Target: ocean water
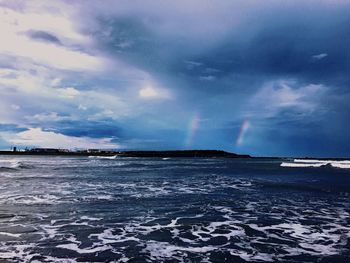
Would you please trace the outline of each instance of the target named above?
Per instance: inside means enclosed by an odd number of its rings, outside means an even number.
[[[247,159],[143,158],[32,157],[0,156],[0,262],[350,262],[350,162],[308,160]]]

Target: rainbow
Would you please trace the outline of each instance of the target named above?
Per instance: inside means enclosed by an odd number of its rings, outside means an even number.
[[[240,126],[240,131],[236,140],[236,146],[240,146],[244,141],[244,138],[246,133],[250,126],[250,122],[248,120],[244,120],[242,123],[241,128]]]
[[[195,134],[199,127],[199,122],[200,120],[198,112],[194,113],[189,123],[187,131],[187,135],[185,141],[185,145],[186,147],[190,147],[192,145]]]

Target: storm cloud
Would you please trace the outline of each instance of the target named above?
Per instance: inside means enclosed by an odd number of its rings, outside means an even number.
[[[346,1],[174,1],[107,1],[48,1],[0,1],[0,31],[1,35],[0,50],[0,147],[7,148],[14,146],[45,146],[46,138],[61,138],[63,143],[72,142],[72,147],[96,146],[127,149],[171,149],[206,148],[221,149],[255,155],[312,156],[350,156],[349,130],[350,106],[350,52],[350,4]]]

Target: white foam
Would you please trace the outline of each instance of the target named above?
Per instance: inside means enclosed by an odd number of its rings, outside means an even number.
[[[31,259],[36,256],[40,256],[39,254],[35,253],[30,253],[30,249],[34,247],[35,246],[32,242],[28,244],[16,244],[13,248],[9,249],[4,247],[0,247],[0,260],[3,259],[11,259],[10,263],[15,261],[12,260],[16,260],[15,262],[33,262]],[[1,250],[6,249],[5,252]]]
[[[97,221],[102,220],[102,218],[98,218],[85,216],[82,216],[81,218],[82,220]]]
[[[83,249],[79,248],[79,245],[75,243],[69,243],[67,244],[58,245],[55,247],[60,248],[62,248],[75,251],[81,254],[88,253],[93,253],[100,252],[108,250],[109,250],[113,247],[105,245],[101,246],[84,248]]]
[[[320,167],[325,165],[328,163],[292,163],[282,162],[280,166],[283,167]]]
[[[346,164],[350,164],[350,161],[348,160],[339,161],[329,160],[325,160],[309,159],[294,159],[294,162],[299,163],[337,163]]]
[[[237,250],[229,249],[231,255],[238,256],[242,258],[243,260],[248,261],[253,261],[251,260],[258,261],[265,261],[270,262],[275,261],[273,256],[269,254],[256,252],[257,253],[252,254],[248,254],[247,252],[241,250]]]
[[[15,234],[7,232],[0,232],[0,235],[3,235],[11,237],[19,238],[21,235],[22,234]]]
[[[112,159],[110,160],[114,159],[117,159],[118,157],[118,155],[113,155],[115,156],[88,156],[88,158],[104,159]]]
[[[132,236],[128,236],[127,233],[128,232],[124,229],[122,229],[122,233],[119,233],[115,235],[113,233],[113,229],[109,228],[107,229],[105,229],[102,233],[96,234],[91,234],[90,233],[89,238],[95,237],[103,243],[104,245],[112,243],[120,243],[130,241],[141,241],[137,238]]]
[[[143,250],[144,252],[148,252],[153,260],[162,261],[165,259],[179,259],[183,258],[177,254],[181,253],[188,252],[196,253],[200,253],[202,254],[210,252],[217,250],[217,246],[210,246],[190,247],[192,246],[186,247],[178,246],[165,242],[151,241],[147,242],[146,246]]]
[[[0,160],[0,167],[3,168],[15,169],[20,167],[21,166],[21,162],[19,160],[11,159],[9,160]]]
[[[19,195],[11,196],[7,197],[7,200],[3,200],[7,203],[21,204],[30,205],[35,205],[39,204],[46,205],[50,205],[60,203],[62,202],[59,197],[49,194],[39,194],[37,195]]]
[[[118,198],[113,198],[115,197],[109,194],[100,194],[98,195],[91,195],[83,196],[82,199],[88,201],[98,200],[103,201],[103,200],[107,201],[111,201],[116,199]]]
[[[337,163],[334,162],[330,164],[332,165],[332,166],[337,168],[350,169],[350,163],[347,164],[343,163],[339,163],[341,162]]]
[[[63,258],[59,258],[50,256],[45,256],[45,261],[43,262],[47,262],[64,263],[76,263],[79,262],[75,259],[65,258],[67,257]],[[29,261],[32,263],[41,263],[44,261],[37,261],[33,260],[35,261]]]
[[[350,169],[350,161],[346,160],[341,161],[327,160],[307,159],[294,159],[293,162],[282,162],[280,166],[283,167],[320,167],[324,166],[329,165],[336,168],[349,169]]]

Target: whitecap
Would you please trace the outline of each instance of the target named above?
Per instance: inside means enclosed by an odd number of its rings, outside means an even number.
[[[6,203],[11,203],[29,205],[50,205],[54,204],[61,203],[60,198],[54,195],[48,194],[40,194],[38,195],[22,195],[12,196],[7,198]]]
[[[115,156],[88,156],[88,158],[105,159],[108,159],[112,160],[118,158],[118,155],[113,155]]]
[[[292,163],[282,162],[280,166],[283,167],[320,167],[325,165],[328,163]]]
[[[11,237],[19,238],[21,235],[22,234],[17,234],[6,232],[0,232],[0,235],[3,235]]]
[[[102,218],[90,217],[86,216],[82,216],[81,218],[82,220],[97,221],[102,220]]]
[[[279,165],[282,167],[320,167],[329,166],[337,168],[348,169],[350,169],[350,161],[348,160],[337,161],[333,160],[328,160],[308,159],[294,159],[293,162],[283,162]]]
[[[299,163],[337,163],[346,164],[350,164],[350,161],[348,160],[337,161],[331,160],[325,160],[309,159],[294,159],[294,162]]]

